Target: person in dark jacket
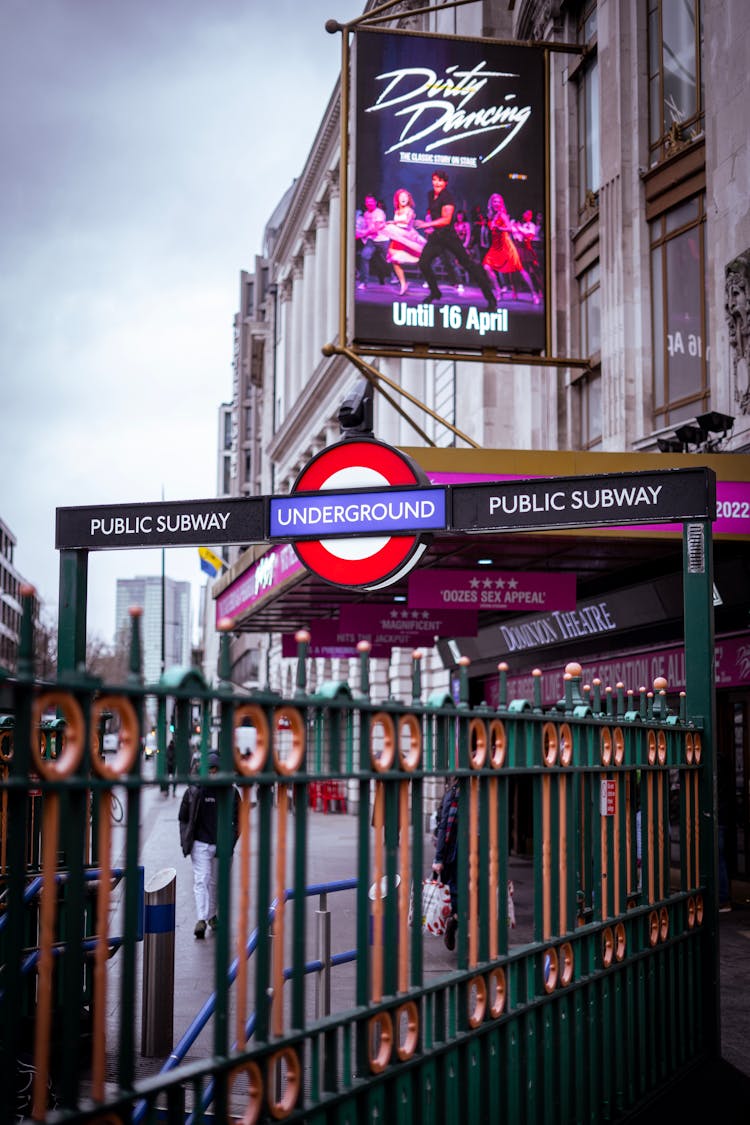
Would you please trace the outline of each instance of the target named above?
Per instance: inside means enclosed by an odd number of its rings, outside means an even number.
[[[175,779],[176,765],[176,750],[174,740],[170,739],[166,749],[166,767],[167,781],[163,791],[166,797],[168,794],[170,782],[172,785],[173,796],[176,796],[176,783]]]
[[[455,938],[458,919],[457,910],[457,864],[459,778],[454,776],[450,778],[441,805],[437,826],[435,858],[432,865],[433,873],[450,887],[452,915],[447,919],[444,942],[449,951],[455,949]]]
[[[215,929],[218,924],[216,909],[217,864],[216,854],[218,818],[217,789],[196,782],[188,786],[182,798],[178,816],[183,855],[190,856],[193,868],[195,901],[197,919],[194,931],[195,938],[204,939],[208,927]],[[238,831],[239,794],[235,786],[233,810],[233,847],[236,842]],[[219,769],[219,755],[212,752],[209,756],[209,774],[214,775]]]

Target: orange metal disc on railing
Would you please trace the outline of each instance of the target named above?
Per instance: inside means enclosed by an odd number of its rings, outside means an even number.
[[[657,758],[660,765],[664,765],[666,763],[667,753],[667,742],[665,732],[660,730],[657,734]]]
[[[616,727],[613,732],[614,762],[615,766],[620,766],[624,758],[625,740],[622,728]]]
[[[551,947],[543,951],[542,955],[543,959],[543,980],[544,988],[547,993],[552,993],[557,986],[559,975],[559,960],[557,951]]]
[[[295,1050],[288,1045],[280,1049],[270,1056],[267,1063],[267,1087],[269,1092],[267,1096],[269,1111],[275,1119],[280,1120],[289,1115],[296,1105],[299,1095],[301,1084],[301,1068],[298,1056]],[[282,1064],[286,1064],[286,1072],[284,1084],[280,1096],[271,1095],[270,1091],[278,1089],[281,1077]]]
[[[232,1069],[228,1076],[230,1089],[243,1075],[247,1076],[248,1086],[247,1105],[243,1114],[239,1119],[240,1125],[255,1125],[259,1118],[262,1106],[263,1090],[262,1074],[259,1067],[254,1061],[250,1060]]]
[[[264,769],[267,761],[270,738],[269,726],[265,711],[256,703],[245,703],[235,707],[233,719],[233,756],[236,769],[242,776],[254,776]],[[243,726],[245,720],[249,720],[251,726],[256,732],[255,745],[248,756],[243,756],[234,738],[234,731]]]
[[[417,1005],[414,1001],[410,1000],[398,1007],[394,1013],[394,1020],[397,1034],[396,1043],[396,1053],[399,1061],[406,1061],[414,1055],[418,1043],[419,1023],[419,1017]],[[403,1021],[407,1025],[403,1041],[401,1039],[401,1029]]]
[[[487,988],[489,1011],[491,1017],[495,1019],[500,1017],[505,1009],[507,990],[505,973],[503,968],[495,968],[489,972],[487,979]]]
[[[694,899],[691,895],[687,900],[687,924],[689,929],[694,928],[696,920],[696,904]]]
[[[613,749],[612,736],[609,727],[606,726],[602,728],[600,735],[600,760],[602,765],[607,766],[611,765],[613,755],[612,751]]]
[[[297,708],[289,706],[283,706],[276,709],[273,714],[274,739],[273,752],[274,765],[277,773],[287,777],[300,769],[304,761],[305,749],[305,725],[302,716]],[[281,758],[277,744],[277,737],[279,729],[291,731],[291,750],[285,758]]]
[[[110,780],[120,779],[130,771],[137,759],[139,743],[139,727],[136,712],[129,698],[123,695],[110,694],[98,697],[93,703],[91,713],[91,736],[90,743],[92,767],[100,777]],[[99,752],[98,727],[102,712],[115,712],[121,720],[118,751],[112,760],[105,759]]]
[[[386,772],[392,768],[395,758],[396,739],[394,723],[390,714],[383,712],[378,712],[372,716],[370,727],[370,761],[373,769],[377,772]],[[382,746],[377,749],[374,744],[374,735],[378,728],[382,728]]]
[[[704,916],[704,901],[701,894],[697,894],[695,900],[696,918],[696,922],[698,925],[702,924]]]
[[[655,946],[659,939],[659,916],[656,910],[652,910],[648,916],[648,938],[650,946]]]
[[[486,763],[488,744],[487,731],[484,721],[476,717],[471,719],[469,726],[469,761],[472,769],[481,769]]]
[[[611,927],[607,927],[602,933],[602,963],[605,968],[609,968],[613,962],[614,956],[614,935]]]
[[[545,766],[554,766],[557,760],[558,744],[558,733],[555,724],[551,722],[545,722],[542,729],[542,759]]]
[[[13,734],[9,731],[0,734],[0,761],[5,762],[10,762],[13,757],[14,749]]]
[[[654,765],[656,762],[657,753],[656,742],[656,733],[652,730],[648,730],[648,743],[647,756],[649,765]]]
[[[57,691],[50,691],[42,694],[34,700],[32,719],[31,750],[35,765],[40,775],[48,780],[69,777],[75,770],[81,761],[85,742],[85,723],[81,708],[74,696],[67,692]],[[52,708],[61,711],[67,725],[62,738],[62,751],[53,759],[43,759],[37,737],[39,728],[44,712]]]
[[[692,764],[694,759],[694,742],[692,732],[687,732],[685,738],[685,748],[686,760],[688,764]]]
[[[380,1012],[370,1018],[368,1025],[368,1058],[370,1069],[373,1073],[381,1073],[389,1063],[393,1044],[394,1035],[391,1017],[388,1012]],[[375,1043],[377,1035],[377,1050],[375,1050]]]
[[[615,927],[615,957],[617,961],[622,961],[625,955],[626,949],[626,931],[623,922],[618,922]]]
[[[402,768],[409,773],[417,769],[421,761],[422,749],[422,728],[417,716],[413,714],[406,714],[398,719],[399,745],[399,760]],[[403,750],[401,740],[405,732],[409,742],[409,750]]]
[[[560,984],[565,987],[572,981],[574,972],[574,954],[572,944],[568,942],[561,944],[559,952],[560,968]]]
[[[468,1017],[468,1023],[471,1028],[475,1028],[479,1026],[484,1019],[487,1008],[487,989],[483,976],[478,976],[471,979],[468,983],[469,1010]]]
[[[659,936],[661,941],[665,941],[667,939],[669,932],[669,914],[666,907],[662,907],[659,914]]]
[[[696,732],[694,736],[695,762],[700,765],[702,753],[702,739],[700,733]]]
[[[572,760],[573,744],[573,739],[571,727],[568,723],[562,723],[559,732],[560,756],[560,762],[561,766],[569,766]]]
[[[490,766],[494,769],[499,769],[505,766],[507,745],[507,735],[505,725],[503,721],[498,719],[492,719],[489,725],[489,754]]]

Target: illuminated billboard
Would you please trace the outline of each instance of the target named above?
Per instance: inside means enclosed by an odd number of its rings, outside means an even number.
[[[545,87],[546,57],[540,48],[437,36],[359,29],[355,35],[354,202],[351,235],[353,250],[353,338],[356,345],[376,344],[408,348],[416,343],[461,351],[489,348],[512,352],[546,351],[546,168],[547,136]]]

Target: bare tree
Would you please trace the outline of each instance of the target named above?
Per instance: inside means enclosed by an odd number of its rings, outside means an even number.
[[[86,671],[91,675],[102,679],[105,684],[124,684],[127,678],[129,666],[129,656],[127,638],[124,634],[118,637],[114,645],[109,645],[99,636],[94,634],[87,637],[86,652]],[[58,638],[57,625],[49,609],[42,608],[34,633],[34,650],[35,672],[38,678],[46,680],[53,679],[57,673],[58,650]]]

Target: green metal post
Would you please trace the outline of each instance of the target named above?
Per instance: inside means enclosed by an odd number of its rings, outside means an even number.
[[[60,591],[58,617],[58,674],[62,676],[76,671],[79,667],[85,665],[86,647],[87,573],[88,552],[84,550],[62,550],[60,554]]]
[[[718,945],[718,836],[717,755],[714,737],[715,685],[712,530],[709,520],[686,523],[683,529],[683,568],[686,693],[689,713],[695,718],[702,718],[703,765],[700,784],[702,819],[700,830],[700,880],[706,889],[707,942],[702,960],[702,979],[705,1001],[707,1046],[718,1056],[720,1052],[719,968]]]

